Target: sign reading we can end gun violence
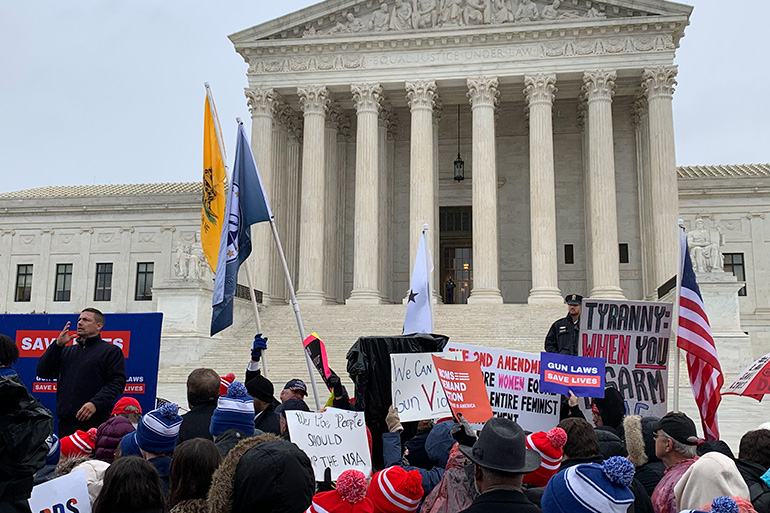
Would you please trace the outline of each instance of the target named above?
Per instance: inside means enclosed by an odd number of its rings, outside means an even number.
[[[584,298],[580,318],[580,332],[579,355],[587,357],[603,358],[606,362],[605,379],[606,385],[616,388],[624,398],[628,414],[663,417],[667,410],[668,360],[672,314],[672,303],[637,301],[619,301]]]

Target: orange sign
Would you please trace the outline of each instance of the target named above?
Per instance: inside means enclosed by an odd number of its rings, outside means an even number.
[[[60,331],[48,330],[17,330],[16,335],[16,344],[19,349],[20,357],[41,357],[47,348],[56,341]],[[125,358],[129,358],[130,335],[131,331],[102,331],[101,336],[102,340],[113,344],[121,348]],[[76,335],[76,331],[70,331],[69,335]],[[76,344],[75,340],[72,340],[71,345]]]
[[[483,423],[491,418],[493,414],[483,377],[479,361],[453,361],[433,356],[434,365],[453,414],[461,413],[469,423]]]

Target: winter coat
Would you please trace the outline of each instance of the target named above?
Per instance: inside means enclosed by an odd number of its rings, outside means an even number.
[[[662,478],[665,472],[665,465],[655,454],[654,428],[659,420],[657,417],[641,417],[637,415],[624,417],[623,425],[625,440],[625,446],[628,454],[628,458],[636,467],[635,478],[640,482],[651,497],[655,488]]]
[[[119,347],[107,342],[96,336],[84,340],[78,339],[78,343],[74,345],[60,346],[55,343],[51,344],[40,358],[37,365],[37,376],[46,379],[57,379],[57,401],[56,414],[59,419],[74,421],[76,413],[87,402],[92,402],[97,410],[88,422],[89,426],[96,427],[108,419],[116,399],[123,393],[126,382],[125,362],[122,351]]]
[[[170,513],[208,513],[208,508],[206,499],[191,499],[181,501],[173,507],[170,511]]]
[[[439,484],[426,497],[421,509],[421,513],[457,513],[469,507],[478,494],[474,485],[474,464],[459,450],[459,446],[455,445],[451,450],[444,474]]]
[[[546,337],[544,347],[546,352],[565,354],[574,356],[578,354],[579,327],[579,320],[577,323],[573,322],[569,314],[564,318],[560,319],[553,323]]]
[[[276,435],[280,435],[280,422],[278,414],[276,414],[275,409],[280,403],[276,401],[271,404],[271,405],[255,418],[255,430],[267,433],[272,433]]]
[[[685,509],[697,509],[721,496],[742,497],[746,499],[750,498],[749,491],[746,484],[732,459],[718,452],[713,451],[703,455],[690,466],[675,485],[674,490],[678,511]]]
[[[0,510],[11,509],[10,504],[25,502],[30,497],[35,473],[44,467],[48,451],[46,440],[53,432],[53,415],[36,399],[30,394],[17,374],[0,375],[0,460]]]
[[[113,462],[115,458],[115,452],[122,439],[125,435],[135,431],[135,429],[131,422],[126,418],[118,415],[109,419],[104,423],[98,427],[94,447],[93,458],[109,463]]]
[[[147,460],[157,471],[160,478],[161,485],[165,499],[168,501],[170,494],[170,468],[172,461],[172,457],[160,456]]]
[[[594,428],[598,440],[601,454],[604,460],[614,456],[621,456],[625,457],[627,453],[622,440],[616,433],[614,429],[604,426]]]
[[[249,437],[243,432],[236,429],[228,429],[218,436],[216,441],[214,442],[222,457],[223,460],[231,450],[241,441]],[[258,431],[253,435],[256,436],[263,434],[261,431]]]
[[[194,405],[187,413],[181,416],[183,420],[180,427],[179,436],[177,444],[180,444],[185,441],[196,438],[202,438],[212,440],[212,436],[209,431],[210,421],[214,411],[217,406],[217,399]]]
[[[309,458],[293,444],[279,439],[274,434],[265,434],[244,440],[232,449],[212,477],[212,483],[207,500],[210,513],[239,513],[247,511],[258,511],[262,513],[302,513],[310,506],[315,489],[315,479]]]
[[[85,472],[87,488],[88,490],[90,503],[92,507],[96,499],[103,488],[104,474],[110,465],[109,463],[95,459],[89,459],[71,468],[71,472],[75,472],[81,470]]]
[[[767,469],[757,463],[738,459],[735,462],[737,467],[749,489],[750,497],[753,506],[757,513],[770,513],[770,488],[761,478]]]
[[[391,375],[390,354],[395,353],[442,352],[449,338],[442,335],[416,334],[408,336],[386,337],[360,337],[347,352],[347,371],[355,385],[354,395],[355,399],[354,410],[365,412],[366,423],[372,434],[373,444],[373,467],[384,468],[382,444],[382,434],[388,432],[385,420],[388,409],[392,402],[391,391]],[[408,439],[416,434],[416,422],[412,425],[405,425],[404,438]]]
[[[509,513],[513,512],[520,513],[541,513],[541,509],[530,502],[525,495],[521,491],[507,490],[494,490],[480,495],[476,498],[471,506],[463,511],[463,513]]]

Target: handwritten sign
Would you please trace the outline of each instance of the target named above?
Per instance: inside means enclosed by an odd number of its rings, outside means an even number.
[[[323,413],[315,413],[292,410],[285,413],[291,441],[307,454],[313,466],[316,481],[324,481],[324,472],[327,467],[331,469],[332,480],[336,480],[343,471],[353,469],[362,471],[367,477],[371,475],[372,466],[365,426],[364,412],[327,408]]]
[[[571,392],[576,396],[590,397],[595,398],[604,397],[605,360],[601,358],[580,357],[548,352],[541,352],[540,391],[566,395]]]
[[[551,430],[559,422],[560,404],[560,396],[539,391],[540,375],[540,355],[514,351],[449,342],[444,350],[460,353],[465,361],[479,361],[488,394],[488,398],[495,416],[509,418],[517,422],[523,429],[534,432]]]
[[[433,364],[432,355],[453,360],[459,360],[461,355],[452,353],[407,353],[405,354],[391,354],[391,386],[392,404],[397,408],[401,421],[416,421],[428,419],[435,419],[451,416],[451,411]]]
[[[90,513],[91,509],[85,471],[81,469],[33,487],[31,495],[28,501],[32,512],[67,512]]]
[[[616,388],[624,398],[627,414],[662,417],[667,411],[668,360],[671,324],[672,305],[668,303],[637,301],[619,301],[584,298],[580,318],[580,335],[579,352],[580,356],[603,358],[605,362],[606,385]]]
[[[490,419],[493,415],[488,399],[480,366],[477,362],[454,361],[434,356],[432,357],[440,383],[448,400],[453,415],[460,413],[471,423],[483,423]]]

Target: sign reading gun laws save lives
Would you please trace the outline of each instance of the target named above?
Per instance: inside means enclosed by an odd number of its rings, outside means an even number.
[[[490,404],[496,417],[507,417],[517,422],[523,429],[535,432],[551,430],[559,421],[560,405],[560,396],[539,392],[540,368],[540,355],[514,351],[449,342],[445,350],[460,352],[465,361],[479,360]]]
[[[672,305],[668,303],[636,301],[623,301],[584,299],[581,311],[579,352],[581,356],[604,358],[606,362],[605,373],[606,386],[616,387],[625,399],[627,414],[662,417],[667,411],[668,360]]]
[[[454,360],[458,360],[462,357],[456,353],[405,353],[401,354],[391,354],[391,386],[392,404],[397,408],[401,422],[443,418],[452,415],[447,398],[439,381],[432,359],[432,355],[442,358]]]
[[[331,479],[336,480],[343,471],[350,469],[360,470],[369,478],[372,467],[363,412],[351,411],[328,407],[323,413],[315,413],[292,410],[285,413],[291,439],[310,459],[313,466],[316,481],[324,481],[324,472],[327,467],[331,469]]]

